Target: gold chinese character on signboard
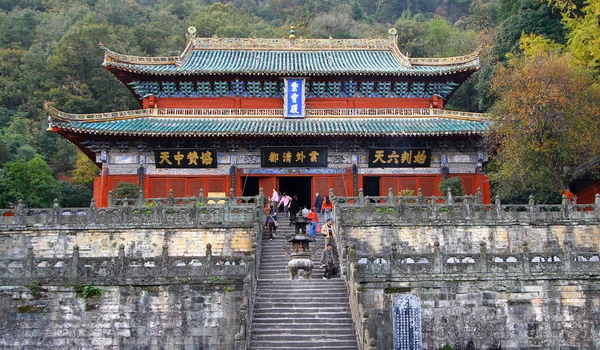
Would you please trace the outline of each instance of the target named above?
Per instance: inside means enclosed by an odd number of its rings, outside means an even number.
[[[292,161],[292,153],[288,151],[289,152],[284,152],[282,156],[282,161],[286,163],[291,163]]]
[[[408,151],[410,152],[406,152],[406,151],[402,153],[401,162],[404,163],[411,164],[412,162],[412,150]]]
[[[268,160],[272,163],[275,163],[279,161],[279,154],[275,152],[270,152]]]
[[[311,151],[309,154],[310,160],[310,162],[314,163],[318,161],[319,152],[315,151]]]
[[[185,159],[184,158],[184,154],[183,154],[178,151],[177,152],[174,156],[174,158],[177,162],[177,165],[181,165],[181,160]]]
[[[197,161],[199,158],[199,157],[196,151],[192,151],[187,154],[187,159],[189,160],[188,165],[198,165],[197,162]]]
[[[300,162],[301,163],[305,161],[303,160],[307,157],[304,155],[304,151],[301,151],[296,153],[296,162]]]
[[[382,150],[378,150],[376,151],[375,152],[375,158],[372,163],[377,163],[378,161],[382,163],[385,163],[385,160],[383,159],[384,155],[384,151]]]
[[[393,150],[389,156],[388,154],[388,159],[387,163],[391,163],[394,162],[396,164],[400,163],[399,162],[399,156],[395,150]]]
[[[211,165],[213,162],[212,153],[211,151],[201,152],[201,158],[200,156],[203,165]]]
[[[170,155],[168,151],[163,151],[165,152],[160,152],[160,160],[159,164],[163,164],[165,162],[170,165],[173,163],[169,160],[169,155]]]
[[[427,157],[426,152],[424,151],[418,151],[414,158],[415,163],[424,164],[425,164]]]

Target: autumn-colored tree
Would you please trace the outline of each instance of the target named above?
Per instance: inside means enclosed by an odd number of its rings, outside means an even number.
[[[562,15],[565,25],[569,31],[567,35],[568,43],[567,48],[580,63],[587,65],[596,70],[596,74],[600,74],[600,1],[596,0],[579,1],[571,0],[550,0],[548,1],[561,10]]]
[[[574,65],[570,56],[557,52],[539,52],[522,58],[513,57],[508,63],[508,67],[499,67],[492,83],[492,90],[498,99],[490,112],[494,122],[494,130],[488,137],[489,146],[494,149],[493,164],[496,171],[490,175],[501,196],[508,196],[517,192],[558,192],[566,189],[576,167],[600,153],[600,139],[598,135],[600,128],[600,92],[589,69]]]
[[[76,184],[87,186],[91,185],[100,172],[99,168],[84,154],[81,152],[77,152],[77,155],[75,163],[75,167],[72,172],[72,182]]]

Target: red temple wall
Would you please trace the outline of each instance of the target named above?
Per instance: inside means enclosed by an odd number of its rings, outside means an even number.
[[[173,189],[174,197],[197,197],[202,187],[206,196],[212,192],[224,193],[229,196],[229,188],[231,181],[231,177],[222,175],[214,176],[154,176],[144,175],[144,197],[149,198],[168,198],[169,190]],[[442,175],[380,175],[359,175],[358,182],[358,187],[363,188],[364,176],[380,176],[380,195],[386,196],[390,187],[395,195],[402,189],[413,189],[416,195],[419,188],[423,189],[423,195],[428,196],[434,195],[443,196],[437,189],[439,183],[442,179]],[[353,190],[352,176],[348,168],[346,174],[318,175],[305,175],[312,178],[312,185],[311,189],[313,197],[316,192],[327,195],[332,187],[334,192],[337,196],[356,196]],[[137,175],[106,175],[105,179],[101,177],[96,178],[94,184],[94,196],[98,207],[108,207],[108,192],[114,189],[119,182],[128,182],[139,184]],[[461,178],[466,195],[475,195],[479,187],[482,191],[482,199],[484,203],[490,203],[490,194],[488,177],[482,174],[453,174]],[[259,185],[265,189],[265,195],[270,195],[270,189],[277,187],[277,178],[289,176],[298,176],[297,174],[261,177]],[[242,191],[243,175],[237,174],[235,195],[240,196]]]
[[[595,203],[595,197],[597,193],[600,193],[600,180],[596,180],[596,181],[590,184],[581,190],[575,193],[577,202],[579,204],[590,204]]]

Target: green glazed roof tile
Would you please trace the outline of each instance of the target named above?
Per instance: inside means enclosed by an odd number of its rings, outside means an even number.
[[[277,136],[297,137],[308,136],[349,136],[362,137],[409,136],[464,135],[481,134],[488,130],[491,122],[483,120],[467,120],[441,117],[425,118],[339,118],[335,119],[315,118],[296,120],[273,118],[173,118],[142,117],[129,119],[90,122],[74,120],[68,121],[64,120],[52,119],[50,126],[75,133],[122,136],[154,136],[158,137],[177,136],[210,137],[254,137]]]

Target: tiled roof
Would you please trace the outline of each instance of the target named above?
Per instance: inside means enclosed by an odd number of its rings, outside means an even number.
[[[381,110],[386,112],[378,113],[379,110],[313,110],[306,119],[284,119],[279,114],[282,110],[255,110],[254,114],[244,114],[237,110],[217,110],[220,114],[206,115],[206,110],[196,110],[200,114],[192,115],[188,113],[143,113],[150,110],[131,111],[91,115],[70,115],[50,109],[50,128],[55,131],[61,130],[73,133],[120,136],[173,137],[257,137],[273,136],[302,137],[308,136],[317,137],[337,136],[344,137],[422,136],[465,135],[477,135],[489,130],[490,122],[481,115],[448,111],[441,113],[426,113],[430,109],[400,110]],[[392,111],[406,111],[406,113],[392,113]],[[322,113],[313,111],[331,111]]]
[[[209,51],[193,51],[181,66],[174,64],[138,64],[119,62],[105,62],[103,65],[141,74],[176,75],[193,75],[252,74],[275,75],[340,75],[344,74],[369,75],[396,75],[419,76],[439,75],[479,69],[479,61],[475,60],[464,63],[451,65],[431,65],[409,66],[404,65],[395,58],[391,51],[258,51],[226,50],[211,50]]]
[[[105,57],[103,65],[108,68],[141,74],[164,75],[211,75],[234,74],[302,76],[337,75],[377,75],[422,76],[445,75],[480,69],[477,52],[467,56],[444,58],[421,58],[409,59],[401,53],[396,44],[397,36],[391,35],[389,39],[299,39],[295,40],[279,39],[226,39],[189,37],[188,44],[184,52],[178,57],[148,57],[123,55],[105,48]]]

